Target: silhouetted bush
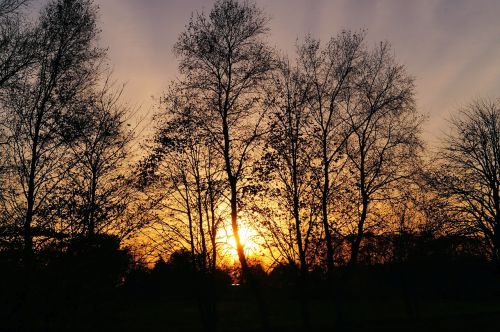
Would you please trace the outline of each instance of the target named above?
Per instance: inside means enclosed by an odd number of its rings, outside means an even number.
[[[229,272],[222,269],[218,269],[214,272],[208,271],[204,273],[194,265],[190,252],[185,250],[180,250],[172,253],[167,262],[160,258],[155,264],[153,268],[149,270],[143,267],[138,267],[131,269],[128,275],[124,289],[132,293],[140,296],[159,297],[166,299],[192,298],[196,297],[199,290],[203,285],[214,286],[219,290],[223,290],[231,285],[232,279]]]
[[[288,263],[289,264],[279,264],[273,268],[269,275],[269,282],[273,287],[284,288],[294,286],[297,284],[299,271],[296,265]]]
[[[219,289],[224,289],[232,285],[232,279],[230,274],[228,271],[221,269],[216,269],[213,276],[215,284],[215,286]]]
[[[120,240],[116,237],[108,235],[96,235],[90,238],[77,239],[71,242],[62,258],[56,265],[56,270],[58,269],[70,280],[77,285],[79,284],[82,290],[86,291],[111,289],[122,283],[129,267],[132,263],[132,258],[128,251],[124,249],[120,249]]]

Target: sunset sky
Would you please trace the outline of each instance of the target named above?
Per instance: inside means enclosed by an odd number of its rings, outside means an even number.
[[[368,32],[368,43],[373,44],[381,40],[387,40],[391,42],[399,61],[407,66],[409,72],[416,77],[418,109],[430,118],[425,127],[426,138],[431,144],[441,137],[447,128],[445,119],[457,108],[471,100],[480,96],[495,97],[500,96],[500,26],[499,21],[500,1],[494,0],[473,1],[457,0],[435,1],[355,1],[341,0],[337,1],[275,0],[258,0],[257,4],[271,17],[270,44],[293,55],[295,41],[310,33],[324,41],[344,28],[355,30],[366,28]],[[172,53],[172,48],[178,36],[184,29],[193,11],[210,10],[214,1],[204,0],[96,0],[101,9],[102,43],[109,46],[109,55],[117,80],[127,82],[127,100],[142,107],[145,112],[154,105],[151,96],[159,96],[176,74],[177,61]]]

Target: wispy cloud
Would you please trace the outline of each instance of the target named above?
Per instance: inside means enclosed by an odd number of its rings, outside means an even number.
[[[325,40],[342,29],[368,29],[368,43],[386,40],[391,42],[398,58],[417,79],[417,97],[420,110],[429,114],[431,119],[426,130],[431,141],[437,137],[445,124],[444,120],[454,109],[471,99],[481,95],[500,96],[500,25],[498,21],[500,2],[495,0],[468,1],[464,0],[393,1],[349,0],[334,1],[278,0],[258,0],[258,4],[272,17],[271,41],[278,47],[288,52],[293,52],[295,40],[309,33]],[[147,105],[151,103],[150,94],[158,95],[176,75],[176,60],[171,51],[178,35],[183,29],[193,11],[209,10],[214,1],[192,0],[98,0],[101,10],[101,19],[103,26],[103,44],[110,46],[110,59],[113,64],[118,79],[129,82],[128,90],[131,101]]]

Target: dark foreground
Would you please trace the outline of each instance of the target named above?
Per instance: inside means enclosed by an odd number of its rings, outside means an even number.
[[[342,309],[343,323],[336,324],[334,305],[325,300],[314,300],[310,302],[312,325],[310,330],[317,331],[489,331],[498,331],[500,320],[500,302],[496,299],[455,300],[451,299],[420,299],[417,304],[418,311],[417,315],[408,313],[404,302],[393,299],[351,299],[345,302]],[[203,329],[199,319],[198,307],[195,301],[142,300],[120,299],[107,298],[98,300],[92,307],[75,304],[70,308],[61,308],[56,312],[48,312],[46,308],[39,308],[38,312],[28,313],[29,321],[21,321],[23,315],[17,315],[18,322],[11,319],[3,320],[4,324],[2,331],[19,331],[23,330],[42,331],[199,331]],[[235,299],[218,301],[219,323],[219,331],[259,331],[259,322],[254,303],[247,299]],[[297,301],[284,298],[273,298],[268,301],[272,331],[301,331],[302,322]]]
[[[118,331],[122,332],[151,331],[204,331],[199,308],[216,298],[217,331],[262,331],[254,289],[245,285],[233,287],[234,274],[227,270],[218,270],[209,278],[193,269],[190,253],[182,252],[172,255],[168,262],[159,261],[152,270],[136,266],[126,250],[119,249],[118,242],[103,241],[101,245],[63,251],[59,250],[42,252],[28,269],[15,254],[0,254],[0,331]],[[404,263],[360,266],[353,268],[339,268],[327,278],[321,270],[310,271],[305,293],[299,291],[296,266],[281,264],[268,273],[257,266],[252,267],[252,272],[267,306],[269,325],[268,331],[470,331],[500,331],[500,275],[498,267],[476,257],[466,256],[454,257],[438,255],[428,256],[421,255]],[[298,294],[305,294],[311,325],[307,330],[303,326],[303,316]]]
[[[312,325],[308,330],[317,331],[500,331],[500,284],[495,271],[483,265],[471,264],[445,264],[424,270],[421,266],[391,266],[365,267],[334,279],[334,283],[343,287],[335,288],[324,280],[311,278],[308,293],[308,304]],[[190,278],[176,277],[158,272],[143,272],[117,287],[104,287],[89,275],[64,275],[40,271],[29,287],[24,287],[20,281],[6,278],[10,271],[4,271],[2,285],[1,331],[203,331],[195,287]],[[231,286],[224,278],[218,281],[217,293],[218,331],[259,331],[260,322],[252,291],[243,286]],[[286,281],[285,275],[263,277],[261,286],[266,296],[272,331],[303,331],[302,320],[295,284]]]

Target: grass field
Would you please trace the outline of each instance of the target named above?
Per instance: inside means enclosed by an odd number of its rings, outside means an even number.
[[[459,266],[442,264],[426,269],[418,266],[399,268],[389,267],[371,267],[361,268],[354,273],[339,275],[329,283],[322,279],[311,279],[307,289],[311,326],[308,331],[401,331],[405,332],[420,331],[500,331],[500,278],[495,271],[476,266]],[[167,278],[169,274],[160,274],[156,277],[148,272],[140,282],[132,282],[115,287],[108,283],[105,288],[100,278],[92,284],[80,273],[77,278],[60,278],[52,271],[46,275],[39,273],[28,290],[15,276],[0,282],[0,331],[118,331],[123,332],[156,331],[203,331],[197,295],[203,288],[188,278]],[[217,303],[218,331],[262,331],[255,296],[248,286],[231,286],[227,283],[216,287]],[[261,285],[268,311],[270,323],[269,331],[304,331],[296,286],[281,279],[273,284],[271,277],[265,277]]]
[[[500,326],[500,301],[492,299],[458,300],[441,300],[419,299],[416,303],[415,309],[412,314],[405,302],[394,299],[350,299],[343,302],[340,310],[335,310],[333,303],[327,300],[311,300],[309,306],[312,322],[311,331],[476,331],[498,331]],[[203,330],[200,322],[197,301],[180,301],[158,300],[130,301],[124,300],[119,302],[107,301],[98,303],[89,310],[80,311],[71,315],[72,319],[67,319],[64,325],[51,326],[51,316],[37,325],[43,330],[59,329],[77,331],[198,331]],[[219,331],[259,331],[260,325],[255,303],[251,298],[236,300],[222,300],[218,302]],[[291,299],[272,298],[267,301],[272,331],[302,331],[302,323],[298,301]],[[342,318],[340,324],[336,319],[337,315]],[[62,319],[55,319],[61,324]]]

